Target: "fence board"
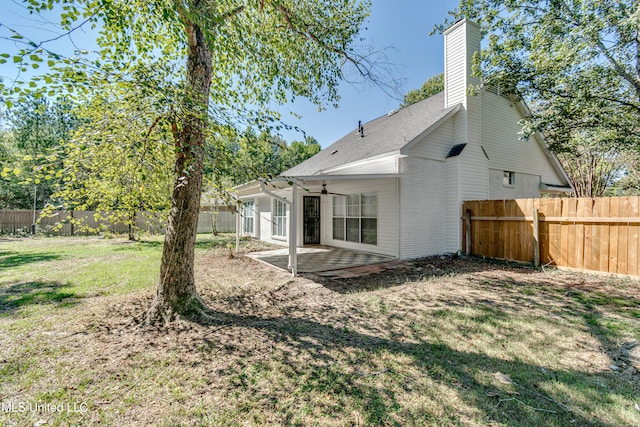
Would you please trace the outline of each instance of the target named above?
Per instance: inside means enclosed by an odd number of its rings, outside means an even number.
[[[88,231],[77,227],[70,223],[71,218],[83,221],[85,225],[91,228],[110,232],[116,234],[124,234],[128,232],[128,226],[124,224],[115,224],[104,221],[96,221],[94,217],[95,211],[54,211],[52,216],[46,217],[40,217],[41,211],[36,211],[37,231],[53,235],[67,236],[74,235],[96,235],[98,231]],[[7,234],[30,233],[33,218],[33,210],[0,210],[0,234]],[[198,219],[198,232],[206,233],[212,232],[212,225],[214,220],[218,232],[235,232],[235,217],[232,211],[224,210],[218,212],[201,212]],[[165,231],[165,220],[150,214],[140,214],[136,219],[136,225],[138,229],[146,233],[161,234]]]
[[[628,247],[627,243],[628,231],[628,227],[623,226],[621,225],[618,230],[618,272],[622,273],[628,271],[627,265],[628,253],[627,251]],[[619,211],[622,216],[626,216],[630,213],[627,198],[621,198],[619,201]]]
[[[609,272],[614,273],[618,273],[618,250],[619,228],[619,223],[615,223],[610,226],[609,232]],[[609,198],[609,212],[612,217],[616,217],[619,216],[619,210],[620,200],[617,198]]]
[[[640,197],[634,197],[562,199],[529,199],[464,202],[463,212],[471,211],[471,254],[519,261],[532,262],[534,250],[533,223],[533,210],[537,208],[539,215],[539,250],[542,263],[581,269],[640,276]]]
[[[640,224],[629,224],[628,229],[628,274],[632,275],[636,275],[640,274],[640,270],[638,264],[638,245]],[[636,217],[640,217],[640,203],[639,197],[635,196],[636,197],[629,197],[629,216]]]
[[[609,261],[610,239],[610,224],[597,223],[599,240],[599,246],[596,248],[591,250],[598,255],[599,266],[598,271],[609,272]],[[605,198],[596,199],[596,205],[595,203],[596,212],[593,216],[602,217],[610,217],[609,204],[609,200]]]

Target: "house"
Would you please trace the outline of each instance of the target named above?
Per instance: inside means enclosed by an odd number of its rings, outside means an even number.
[[[541,135],[534,135],[525,141],[519,139],[520,120],[528,115],[526,105],[491,88],[481,88],[477,94],[468,95],[468,87],[481,83],[471,73],[472,57],[480,48],[480,27],[471,21],[460,20],[445,32],[445,89],[441,93],[363,124],[313,157],[287,171],[269,183],[255,181],[236,187],[237,197],[243,202],[241,229],[243,234],[276,243],[288,244],[290,248],[290,267],[295,271],[295,248],[313,243],[409,259],[461,250],[461,207],[464,200],[528,198],[540,197],[541,193],[557,193],[571,190],[569,180],[555,156],[548,149]]]

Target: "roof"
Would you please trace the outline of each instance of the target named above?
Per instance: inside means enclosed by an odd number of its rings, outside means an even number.
[[[357,161],[399,151],[410,143],[458,107],[444,108],[444,91],[426,99],[363,124],[363,137],[357,127],[346,135],[308,160],[282,173],[281,176],[308,176],[321,174],[323,170],[330,169]]]

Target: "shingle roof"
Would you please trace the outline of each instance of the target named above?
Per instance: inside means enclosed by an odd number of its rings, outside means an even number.
[[[376,119],[364,124],[364,137],[361,137],[357,128],[343,137],[308,160],[282,173],[283,176],[309,176],[319,174],[324,170],[369,158],[398,151],[408,144],[454,109],[456,106],[444,109],[444,93],[441,92],[426,99]]]

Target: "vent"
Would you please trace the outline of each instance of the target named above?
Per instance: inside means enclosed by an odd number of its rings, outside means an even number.
[[[504,88],[499,85],[493,84],[494,85],[489,85],[484,87],[486,92],[492,93],[494,94],[508,99],[512,92],[510,91],[505,90]]]
[[[467,144],[463,143],[464,144],[457,144],[453,146],[452,146],[447,155],[446,158],[454,157],[460,155]]]

